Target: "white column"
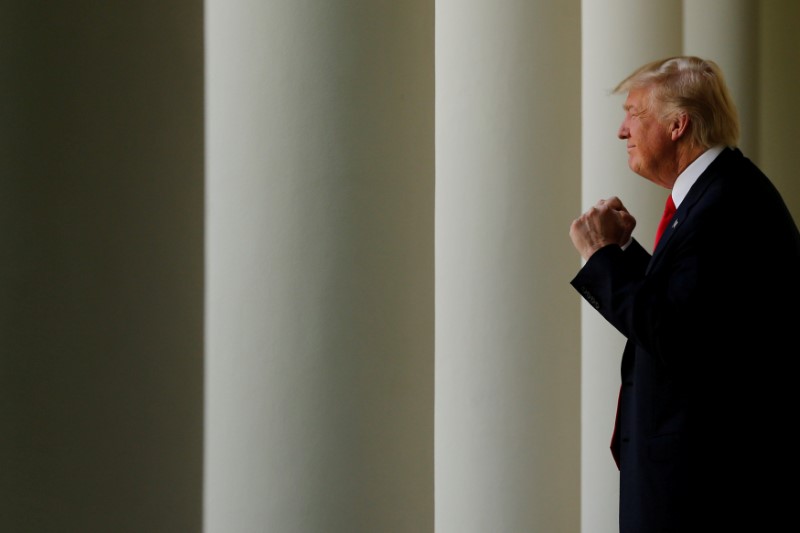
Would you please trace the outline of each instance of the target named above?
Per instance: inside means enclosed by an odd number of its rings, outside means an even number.
[[[206,412],[204,526],[208,533],[279,533],[432,532],[433,520],[433,4],[422,0],[395,3],[349,2],[210,0],[206,2],[207,98],[207,171]]]
[[[756,158],[758,154],[757,105],[758,71],[757,67],[758,55],[758,0],[684,0],[683,15],[684,25],[683,52],[687,54],[714,60],[722,69],[739,112],[742,129],[740,147],[746,155]]]
[[[579,528],[579,302],[568,283],[577,257],[568,239],[568,227],[579,206],[580,15],[578,2],[515,2],[504,0],[436,1],[436,427],[435,452],[437,533],[501,533],[575,531]]]
[[[0,22],[0,117],[0,372],[0,527],[3,531],[187,532],[201,529],[203,362],[203,69],[202,7],[195,2],[4,2]]]
[[[800,225],[800,181],[797,170],[800,163],[798,156],[798,142],[800,118],[800,100],[797,96],[800,92],[800,32],[796,26],[800,18],[800,3],[795,0],[772,0],[759,3],[759,63],[758,112],[759,152],[757,162],[778,187],[793,214],[795,221]]]
[[[624,142],[615,137],[623,116],[624,95],[611,96],[610,91],[636,68],[649,61],[681,53],[681,0],[651,0],[646,2],[629,0],[582,0],[582,66],[582,211],[603,197],[618,196],[638,220],[634,235],[645,246],[651,244],[667,192],[629,170]],[[582,303],[582,432],[581,471],[582,531],[589,533],[610,533],[618,531],[618,473],[609,450],[620,383],[620,358],[625,339],[588,304]]]

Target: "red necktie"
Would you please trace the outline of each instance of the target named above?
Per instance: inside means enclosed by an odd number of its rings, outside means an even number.
[[[661,220],[658,226],[655,238],[654,248],[656,247],[664,230],[674,214],[676,210],[676,207],[672,198],[671,193],[667,199],[663,215]]]
[[[620,444],[619,429],[618,425],[619,421],[619,413],[621,401],[622,386],[620,389],[618,396],[618,402],[613,431],[612,432],[612,436],[610,444],[610,449],[617,468],[620,469]]]

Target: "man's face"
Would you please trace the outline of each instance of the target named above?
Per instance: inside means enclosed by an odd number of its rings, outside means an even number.
[[[618,132],[618,138],[626,140],[629,166],[635,173],[662,186],[671,187],[675,177],[671,170],[674,164],[674,153],[675,145],[672,141],[669,125],[659,120],[647,97],[650,89],[633,89],[629,92],[623,108],[625,112],[625,117]]]

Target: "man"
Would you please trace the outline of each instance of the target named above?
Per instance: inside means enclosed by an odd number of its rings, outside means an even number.
[[[626,142],[630,170],[668,190],[676,208],[651,254],[632,234],[636,221],[617,197],[601,200],[572,223],[569,236],[585,263],[570,284],[627,339],[621,362],[621,390],[611,448],[620,471],[620,532],[625,533],[675,532],[780,531],[795,521],[794,490],[785,487],[796,482],[798,448],[794,435],[798,404],[797,381],[792,370],[800,352],[800,234],[779,193],[766,176],[736,148],[739,132],[738,117],[721,72],[714,62],[694,57],[674,57],[644,65],[620,83],[614,92],[627,94],[619,137]]]

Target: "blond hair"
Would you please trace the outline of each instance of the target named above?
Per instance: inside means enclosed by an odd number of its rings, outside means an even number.
[[[720,68],[715,62],[692,56],[678,56],[655,61],[642,66],[621,82],[614,88],[613,93],[627,92],[633,89],[650,88],[649,101],[652,110],[657,113],[661,120],[668,120],[679,114],[685,113],[689,118],[689,137],[692,144],[705,148],[722,144],[733,148],[737,145],[740,132],[738,113],[731,97]]]

